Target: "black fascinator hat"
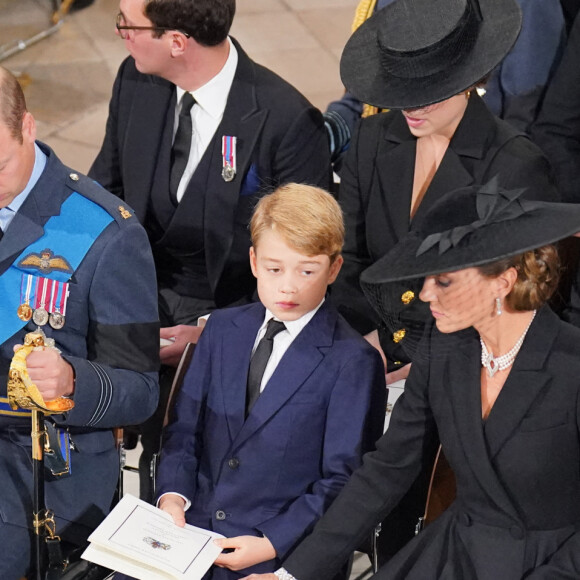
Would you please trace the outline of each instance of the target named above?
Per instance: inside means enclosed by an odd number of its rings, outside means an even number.
[[[447,99],[471,87],[495,68],[509,51],[517,39],[521,25],[521,12],[516,0],[395,0],[366,21],[354,32],[343,51],[340,68],[342,80],[346,88],[361,101],[378,107],[396,109],[410,109],[424,106]]]
[[[484,265],[556,242],[580,231],[580,204],[532,201],[521,197],[525,189],[503,190],[498,185],[498,178],[493,178],[488,184],[454,190],[442,197],[425,215],[420,223],[383,257],[363,272],[360,279],[363,286],[394,282]]]

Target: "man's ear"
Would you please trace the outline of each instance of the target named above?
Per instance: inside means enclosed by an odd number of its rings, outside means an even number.
[[[180,56],[184,53],[187,48],[188,39],[182,32],[176,31],[170,31],[170,43],[171,53],[172,57],[176,57]]]
[[[22,134],[24,142],[30,143],[34,143],[36,139],[36,127],[35,120],[33,116],[30,112],[26,111],[24,114],[22,122]]]

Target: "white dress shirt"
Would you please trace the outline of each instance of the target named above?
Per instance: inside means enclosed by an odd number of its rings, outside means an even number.
[[[317,307],[300,318],[293,321],[282,321],[287,329],[278,333],[273,340],[273,347],[272,352],[265,369],[260,387],[260,392],[262,392],[275,370],[283,356],[294,340],[310,321],[324,302],[324,298]],[[265,320],[259,330],[253,347],[252,354],[254,353],[259,342],[265,334],[268,322],[273,318],[279,320],[266,308]]]
[[[192,124],[192,142],[188,161],[179,185],[177,193],[177,200],[181,201],[189,182],[222,120],[230,91],[238,64],[238,53],[233,43],[228,37],[229,47],[229,53],[227,61],[220,72],[207,83],[191,93],[197,103],[191,108]],[[173,138],[177,132],[179,112],[181,104],[181,98],[185,92],[181,87],[176,87],[176,94],[177,100],[175,114]]]

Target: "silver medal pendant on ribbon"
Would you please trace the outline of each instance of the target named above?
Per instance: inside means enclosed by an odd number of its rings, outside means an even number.
[[[50,313],[48,322],[53,329],[58,330],[63,328],[65,323],[66,306],[69,293],[69,283],[54,281],[50,301]]]
[[[231,182],[235,178],[236,172],[236,144],[237,138],[233,136],[222,136],[222,178],[227,182]]]
[[[33,322],[38,326],[41,327],[47,324],[49,320],[49,314],[47,308],[47,300],[49,299],[53,282],[54,281],[48,278],[38,277],[36,281],[36,290],[34,304],[34,311],[32,317]]]

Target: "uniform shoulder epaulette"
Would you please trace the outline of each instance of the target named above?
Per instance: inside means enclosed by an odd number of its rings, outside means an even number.
[[[99,183],[88,177],[82,174],[71,171],[68,176],[69,186],[75,191],[99,205],[109,213],[118,223],[122,224],[135,219],[134,211],[122,200],[102,187]]]

